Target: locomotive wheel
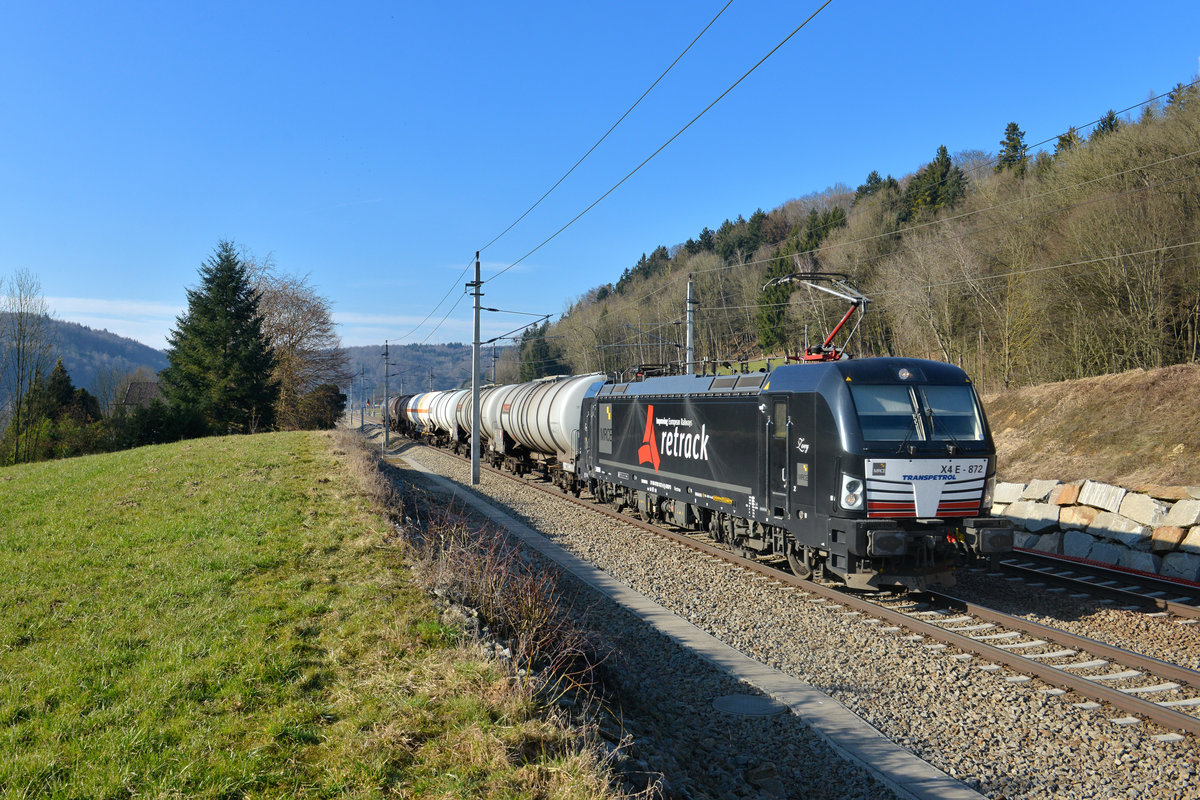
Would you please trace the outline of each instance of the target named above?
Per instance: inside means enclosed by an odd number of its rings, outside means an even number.
[[[715,541],[726,545],[729,541],[728,531],[729,529],[727,516],[721,513],[713,514],[710,526],[710,531]]]
[[[731,542],[729,546],[733,554],[741,558],[749,560],[755,560],[757,556],[756,552],[742,545],[745,537],[740,537]]]
[[[805,580],[811,579],[813,574],[812,569],[804,563],[801,553],[794,548],[789,548],[787,552],[787,559],[789,566],[796,577]]]

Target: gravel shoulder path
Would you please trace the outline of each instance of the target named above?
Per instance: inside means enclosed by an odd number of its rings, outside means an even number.
[[[969,787],[993,798],[1200,798],[1200,750],[1191,738],[1172,744],[1153,741],[1160,729],[1149,723],[1118,725],[1110,708],[1077,709],[1078,697],[1048,695],[1038,680],[1013,683],[1007,670],[985,671],[985,664],[949,649],[937,651],[827,603],[809,603],[801,594],[700,555],[664,543],[640,531],[486,473],[477,491],[561,546],[741,652],[827,692],[893,740]],[[617,623],[621,612],[605,610],[591,621],[620,641],[626,711],[639,739],[641,756],[651,768],[662,771],[678,796],[888,797],[881,787],[842,783],[846,769],[813,749],[812,734],[791,715],[761,718],[731,718],[695,700],[723,677],[687,662],[695,660],[668,640],[629,632],[628,620]],[[469,466],[435,449],[401,447],[458,484],[469,484]],[[733,683],[726,693],[745,693]]]

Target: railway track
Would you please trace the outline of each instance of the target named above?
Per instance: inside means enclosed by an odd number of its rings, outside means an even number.
[[[845,613],[862,616],[865,623],[890,632],[910,631],[905,636],[931,650],[956,649],[962,652],[950,657],[965,660],[977,657],[988,662],[980,668],[991,672],[1006,667],[1017,674],[1006,677],[1013,684],[1037,678],[1047,684],[1046,694],[1074,693],[1085,700],[1074,705],[1085,710],[1104,704],[1127,716],[1113,718],[1117,724],[1132,724],[1144,718],[1172,732],[1155,736],[1158,742],[1178,741],[1183,734],[1200,735],[1200,672],[939,593],[871,599],[781,571],[780,565],[744,558],[711,541],[706,534],[673,530],[649,523],[625,513],[567,494],[536,477],[524,478],[484,466],[488,472],[635,527],[805,593],[809,602],[848,609]]]
[[[1142,573],[1133,573],[1092,563],[1026,550],[1019,550],[1010,558],[1003,559],[998,565],[1005,571],[1035,581],[1030,585],[1039,588],[1047,581],[1073,591],[1102,596],[1121,602],[1134,604],[1131,608],[1157,607],[1159,614],[1178,617],[1186,624],[1200,624],[1200,586],[1173,581]]]

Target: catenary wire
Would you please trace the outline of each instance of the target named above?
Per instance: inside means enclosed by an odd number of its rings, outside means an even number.
[[[546,192],[513,222],[490,241],[479,249],[481,253],[510,231],[535,209],[586,160],[596,148],[616,129],[665,77],[710,28],[731,4],[734,0],[729,0],[700,32],[621,116]]]
[[[718,103],[819,14],[833,0],[825,0],[824,3],[736,81],[651,154],[599,197],[551,235],[515,261],[499,271],[484,283],[490,282],[522,262],[545,246],[590,211],[622,185],[673,142]]]

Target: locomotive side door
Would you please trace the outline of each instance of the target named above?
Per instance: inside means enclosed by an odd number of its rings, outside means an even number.
[[[785,519],[790,515],[789,446],[789,433],[790,423],[788,403],[788,396],[784,394],[767,395],[766,467],[767,481],[770,503],[770,517],[777,519]]]

